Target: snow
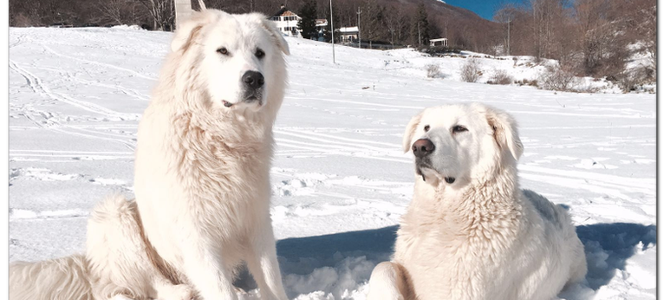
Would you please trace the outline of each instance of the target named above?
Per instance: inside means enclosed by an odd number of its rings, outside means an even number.
[[[444,103],[479,101],[507,110],[517,118],[526,151],[518,164],[522,186],[569,208],[586,249],[589,271],[585,281],[562,292],[560,299],[656,299],[656,109],[655,94],[582,94],[545,91],[527,86],[503,86],[483,84],[494,69],[505,69],[517,80],[534,78],[545,67],[532,64],[529,58],[519,57],[515,66],[512,57],[478,58],[485,73],[479,83],[460,83],[459,68],[467,60],[460,57],[431,58],[409,49],[379,51],[336,46],[337,64],[332,64],[331,44],[288,38],[292,54],[289,58],[290,87],[275,127],[277,146],[272,172],[273,198],[272,211],[278,253],[287,292],[292,299],[364,299],[370,274],[376,263],[389,259],[398,222],[412,196],[413,172],[411,155],[402,153],[400,142],[408,119],[423,108]],[[10,29],[9,43],[10,171],[9,192],[10,260],[41,260],[84,251],[86,219],[91,208],[106,195],[117,192],[132,197],[133,157],[138,120],[147,104],[163,57],[167,52],[171,34],[124,28],[53,29],[49,28]],[[427,79],[425,66],[438,64],[444,77]],[[240,299],[257,299],[254,290],[240,295]],[[239,285],[248,285],[249,276],[241,276]]]

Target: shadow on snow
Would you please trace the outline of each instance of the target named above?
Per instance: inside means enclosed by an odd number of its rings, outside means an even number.
[[[302,294],[308,294],[315,291],[324,291],[326,296],[331,292],[338,300],[348,289],[349,293],[368,280],[374,266],[381,261],[388,261],[393,250],[398,225],[378,229],[346,232],[328,235],[285,239],[277,242],[277,251],[288,295],[292,298]],[[577,226],[576,231],[585,248],[588,269],[586,285],[594,290],[608,284],[618,270],[625,270],[626,260],[637,252],[638,247],[644,250],[651,245],[656,245],[656,226],[630,223],[601,223],[597,224]]]
[[[596,290],[602,286],[607,285],[614,276],[617,269],[624,270],[626,265],[626,260],[637,252],[637,245],[641,245],[642,250],[646,250],[651,244],[656,245],[656,225],[645,225],[630,223],[601,223],[599,224],[576,226],[577,234],[584,245],[586,254],[588,267],[587,280],[589,285],[592,289]]]

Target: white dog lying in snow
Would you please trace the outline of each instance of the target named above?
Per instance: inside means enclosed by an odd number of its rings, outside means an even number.
[[[564,209],[533,193],[523,194],[518,185],[516,164],[523,150],[514,119],[508,113],[480,104],[451,105],[429,108],[412,118],[406,129],[403,143],[405,152],[412,149],[415,157],[416,177],[413,199],[401,221],[392,262],[380,263],[371,274],[368,300],[404,299],[438,300],[547,300],[557,295],[566,284],[581,281],[586,273],[585,253],[568,214]]]

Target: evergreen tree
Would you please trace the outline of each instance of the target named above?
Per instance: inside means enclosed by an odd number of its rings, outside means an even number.
[[[423,3],[420,3],[417,7],[417,9],[411,25],[412,30],[412,34],[413,39],[412,44],[420,46],[428,44],[429,40],[429,25],[428,16]]]
[[[309,0],[304,3],[300,10],[298,14],[301,18],[298,23],[298,28],[301,32],[303,38],[310,39],[316,39],[318,36],[318,32],[316,26],[317,11],[316,0]]]
[[[335,32],[335,42],[339,42],[339,32],[340,24],[339,20],[340,18],[339,13],[336,6],[334,4],[333,7],[333,16],[332,20],[333,24],[333,29]],[[331,36],[331,24],[330,26],[331,21],[330,8],[328,5],[326,13],[326,17],[328,24],[328,25],[324,27],[324,37],[326,42],[331,42],[332,37]]]
[[[363,5],[363,12],[361,18],[361,22],[362,38],[365,40],[379,41],[386,40],[386,29],[383,24],[384,14],[385,8],[379,4],[378,0],[366,0]]]

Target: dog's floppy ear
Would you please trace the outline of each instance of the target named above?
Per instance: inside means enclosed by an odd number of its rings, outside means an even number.
[[[206,11],[193,11],[189,19],[179,23],[171,44],[171,48],[174,53],[181,50],[186,51],[200,32],[203,27],[210,22],[213,22],[215,17],[213,13]]]
[[[262,26],[267,30],[268,30],[272,37],[275,43],[281,50],[285,55],[290,55],[289,47],[287,42],[274,23],[267,19],[267,17],[261,14],[257,14],[261,21]]]
[[[516,121],[511,115],[503,111],[490,107],[486,107],[486,118],[489,125],[493,130],[493,136],[497,144],[503,150],[508,148],[515,160],[518,160],[523,153],[524,147],[519,137]]]
[[[423,115],[423,111],[413,117],[407,125],[405,131],[403,138],[403,150],[405,153],[409,151],[411,145],[410,145],[412,137],[417,127],[420,122]]]

